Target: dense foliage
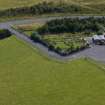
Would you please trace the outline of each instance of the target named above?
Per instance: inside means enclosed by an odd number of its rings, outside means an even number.
[[[5,10],[1,10],[0,12],[0,16],[10,16],[25,15],[34,15],[39,14],[54,13],[63,13],[67,12],[72,13],[79,13],[85,11],[85,13],[89,12],[90,10],[86,8],[76,5],[64,3],[60,3],[48,2],[44,2],[31,6],[17,8],[13,8]]]
[[[1,39],[11,36],[11,34],[8,30],[4,29],[0,29],[0,39]]]
[[[70,32],[74,33],[75,32],[99,32],[97,33],[105,31],[104,30],[105,22],[105,18],[94,18],[90,17],[92,18],[79,19],[79,18],[74,19],[68,18],[60,19],[52,20],[48,22],[44,25],[38,29],[38,31],[40,34],[55,33],[59,33]]]
[[[51,51],[53,51],[57,53],[62,56],[66,56],[71,54],[85,49],[89,47],[89,46],[86,42],[85,40],[80,37],[74,35],[74,36],[64,34],[60,35],[46,35],[42,36],[37,33],[38,32],[33,32],[31,35],[31,39],[36,42],[39,43],[40,43],[45,46]]]

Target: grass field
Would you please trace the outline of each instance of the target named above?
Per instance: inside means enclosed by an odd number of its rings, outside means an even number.
[[[0,9],[5,9],[15,7],[28,6],[33,5],[40,2],[45,1],[54,1],[52,0],[0,0]],[[57,0],[58,2],[61,1],[59,2],[63,1],[74,4],[84,6],[95,9],[101,8],[105,6],[105,0]]]
[[[0,7],[1,9],[5,9],[15,7],[28,6],[38,3],[38,0],[0,0]]]
[[[94,61],[89,61],[84,59],[76,60],[69,62],[60,62],[53,60],[48,59],[45,57],[40,55],[37,49],[33,49],[27,44],[15,38],[15,36],[13,36],[7,39],[1,40],[0,41],[0,105],[105,105],[105,73],[102,68],[95,64],[96,63],[91,63]]]
[[[86,44],[86,42],[82,40],[86,35],[85,33],[74,33],[76,34],[68,33],[64,33],[62,34],[54,34],[50,35],[52,34],[46,35],[48,34],[44,35],[41,36],[40,34],[41,37],[41,40],[49,46],[49,45],[53,46],[54,49],[60,49],[62,53],[63,52],[66,52],[70,50],[72,45],[73,49],[80,48],[81,46],[85,46]],[[26,24],[14,26],[14,28],[22,32],[26,35],[30,37],[31,37],[32,33],[42,26],[44,25],[42,24],[35,23],[33,24]]]

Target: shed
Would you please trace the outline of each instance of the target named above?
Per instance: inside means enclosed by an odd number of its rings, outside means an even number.
[[[100,45],[105,45],[105,36],[103,35],[94,35],[92,39],[93,41],[93,43]]]

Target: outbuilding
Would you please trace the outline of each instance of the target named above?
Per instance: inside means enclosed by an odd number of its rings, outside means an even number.
[[[105,45],[105,36],[103,35],[94,35],[92,39],[94,44],[101,45]]]

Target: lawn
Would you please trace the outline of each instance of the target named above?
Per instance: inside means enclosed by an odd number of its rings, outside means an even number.
[[[62,62],[49,59],[47,57],[41,56],[41,55],[38,50],[30,47],[31,46],[22,41],[15,38],[17,37],[13,36],[12,37],[2,40],[0,40],[0,105],[105,105],[105,73],[103,69],[97,65],[96,65],[94,61],[91,61],[84,59],[75,60],[70,62]]]

